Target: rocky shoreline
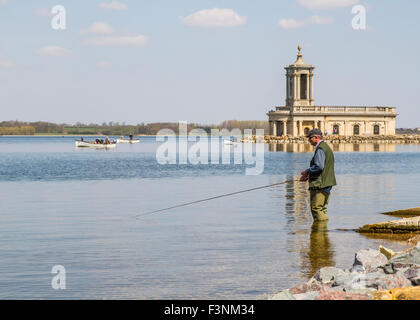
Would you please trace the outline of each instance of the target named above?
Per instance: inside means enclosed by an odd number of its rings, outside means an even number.
[[[398,144],[420,144],[420,134],[400,134],[398,135],[393,135],[389,136],[384,135],[364,136],[350,136],[330,135],[324,136],[324,141],[332,143],[349,143],[353,144],[362,143],[375,143]],[[242,138],[241,142],[249,142],[254,143],[259,142],[263,142],[271,144],[280,143],[308,143],[307,138],[303,136],[296,137],[286,136],[288,135],[277,136],[265,135],[263,139],[254,135]]]
[[[334,267],[325,267],[318,270],[312,278],[307,282],[279,292],[270,298],[272,300],[420,300],[420,236],[415,236],[407,242],[413,244],[409,249],[396,253],[381,246],[378,250],[369,249],[365,250],[361,250],[356,253],[353,265],[349,268],[344,270]]]

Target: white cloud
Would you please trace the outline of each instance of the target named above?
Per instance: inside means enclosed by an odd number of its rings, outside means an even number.
[[[92,45],[105,46],[140,46],[145,45],[148,41],[148,37],[147,37],[143,35],[136,35],[134,36],[114,36],[96,37],[85,40],[84,44]]]
[[[104,35],[108,35],[114,33],[114,29],[105,23],[103,22],[95,22],[87,29],[82,31],[83,34],[87,34]]]
[[[59,57],[66,56],[70,54],[70,51],[61,47],[57,46],[46,46],[36,50],[36,52],[38,55],[47,56],[52,56]]]
[[[105,3],[101,3],[99,6],[104,9],[115,10],[124,10],[128,9],[127,5],[123,3],[115,1],[111,1],[113,2]]]
[[[329,9],[345,7],[357,4],[359,3],[359,0],[298,0],[299,4],[306,8],[314,10],[321,9]]]
[[[197,27],[233,27],[242,25],[247,22],[247,17],[241,16],[232,9],[228,9],[214,8],[215,9],[201,10],[191,14],[186,17],[180,17],[182,23],[188,26]]]
[[[51,9],[45,8],[40,8],[33,11],[34,16],[35,15],[41,17],[51,17],[54,15],[51,13]]]
[[[15,64],[12,62],[11,61],[2,59],[0,55],[0,68],[11,68],[15,67]]]
[[[294,29],[303,27],[307,25],[314,25],[312,24],[318,25],[329,24],[333,23],[333,19],[330,17],[323,17],[316,15],[313,16],[307,19],[293,19],[295,18],[283,19],[279,20],[278,24],[281,28],[288,29]]]
[[[4,5],[8,3],[8,0],[0,0],[0,5]]]
[[[331,24],[333,23],[333,19],[330,17],[323,17],[316,15],[315,15],[308,19],[307,22],[309,24],[315,24],[319,25],[326,24]]]
[[[290,19],[283,19],[279,20],[278,25],[283,28],[288,29],[293,29],[303,27],[305,24],[304,20],[299,20],[292,18],[288,18]]]

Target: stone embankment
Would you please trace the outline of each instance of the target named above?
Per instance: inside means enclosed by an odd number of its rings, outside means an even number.
[[[316,273],[308,282],[300,284],[292,288],[281,291],[270,298],[273,300],[420,300],[420,241],[413,245],[415,246],[401,252],[396,253],[381,246],[378,251],[371,249],[358,251],[355,255],[355,260],[351,268],[345,270],[334,267],[325,267],[320,269]]]
[[[416,233],[420,233],[420,216],[415,217],[404,218],[397,220],[388,221],[379,223],[365,225],[357,230],[357,232],[362,233],[384,233],[399,234]]]
[[[362,143],[378,143],[401,144],[420,144],[420,135],[405,135],[392,135],[384,136],[386,135],[363,136],[348,136],[332,135],[328,135],[324,137],[324,141],[332,143],[349,143],[353,144]],[[274,143],[308,143],[308,139],[303,136],[296,137],[284,136],[277,136],[265,135],[263,140],[261,136],[259,139],[254,135],[245,137],[240,141],[245,142],[249,142],[253,143],[257,142]]]

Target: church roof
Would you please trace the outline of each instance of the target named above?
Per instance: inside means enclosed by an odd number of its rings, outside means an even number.
[[[302,57],[301,48],[302,50],[301,45],[298,45],[298,51],[297,60],[291,65],[289,66],[304,67],[313,67],[313,66],[308,64],[303,61]]]

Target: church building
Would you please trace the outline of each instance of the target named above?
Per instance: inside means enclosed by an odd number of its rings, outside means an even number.
[[[318,128],[325,134],[333,134],[346,136],[359,135],[395,135],[395,120],[397,115],[395,107],[381,106],[318,106],[314,104],[314,66],[306,64],[302,58],[301,47],[299,44],[297,59],[294,63],[285,68],[286,72],[286,95],[285,106],[280,106],[268,112],[270,128],[270,135],[279,136],[283,135],[294,136],[305,136],[312,128]]]

